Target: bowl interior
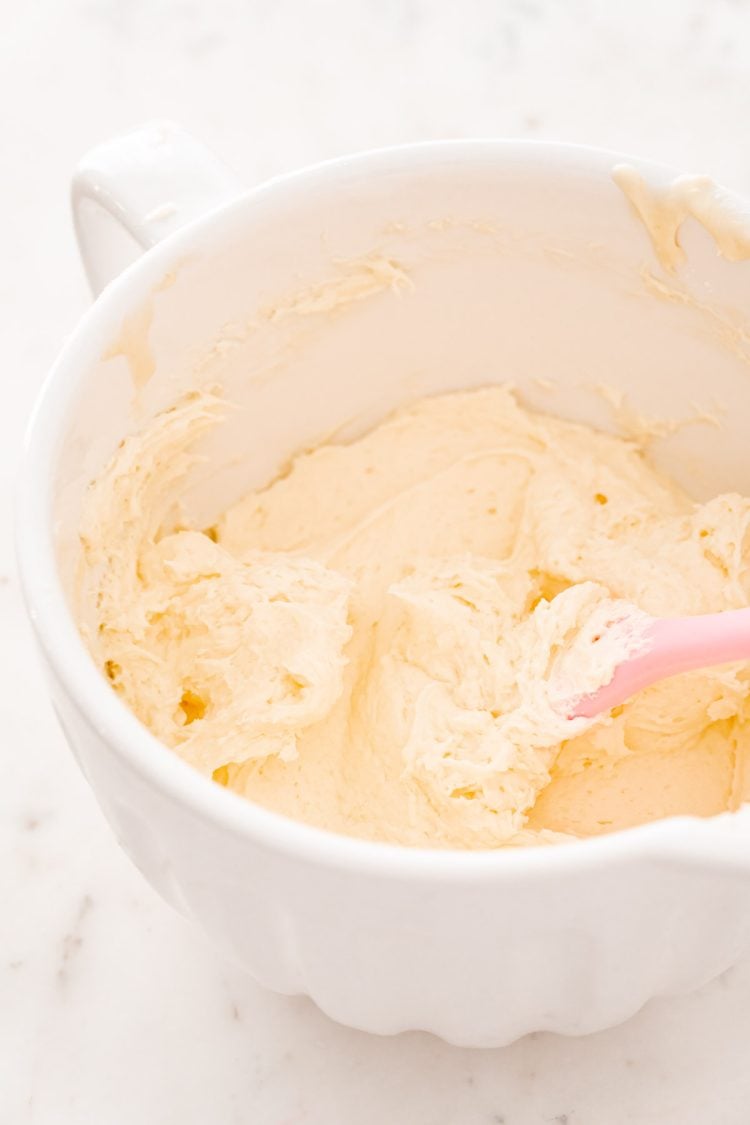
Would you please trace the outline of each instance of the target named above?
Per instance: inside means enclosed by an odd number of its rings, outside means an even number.
[[[203,445],[208,459],[195,470],[187,495],[188,515],[205,524],[246,490],[269,480],[296,451],[327,438],[347,440],[409,398],[495,382],[513,382],[528,405],[613,430],[641,425],[638,418],[698,421],[652,441],[653,458],[699,499],[725,490],[750,491],[746,433],[750,410],[749,263],[729,263],[719,257],[710,235],[691,219],[681,232],[688,262],[675,278],[662,272],[643,227],[611,177],[614,155],[569,148],[487,142],[431,145],[342,161],[272,183],[171,239],[129,270],[98,302],[69,371],[54,476],[58,551],[69,592],[78,551],[77,530],[82,492],[122,439],[187,390],[215,384],[236,408]],[[627,396],[618,409],[600,389],[603,385]]]

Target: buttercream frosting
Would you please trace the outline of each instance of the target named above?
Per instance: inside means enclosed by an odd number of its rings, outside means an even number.
[[[735,665],[674,677],[599,719],[570,718],[566,700],[606,684],[619,660],[642,645],[645,617],[709,612],[747,605],[750,588],[747,547],[750,501],[732,493],[698,505],[652,468],[637,443],[526,410],[509,387],[498,386],[417,401],[350,444],[331,444],[300,454],[286,473],[232,507],[209,529],[186,526],[179,500],[198,440],[228,409],[216,394],[195,391],[125,442],[89,490],[82,527],[85,598],[95,622],[84,631],[95,658],[117,692],[154,734],[213,780],[277,811],[335,831],[416,846],[476,848],[539,843],[595,834],[675,813],[707,815],[736,807],[746,796],[748,667]]]

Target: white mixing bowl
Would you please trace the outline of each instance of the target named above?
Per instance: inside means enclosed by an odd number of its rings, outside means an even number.
[[[699,498],[724,490],[750,491],[748,324],[750,264],[723,261],[708,233],[691,220],[683,228],[687,262],[676,282],[663,276],[643,227],[610,175],[617,156],[579,147],[495,141],[431,143],[357,155],[286,176],[246,193],[206,150],[172,126],[158,124],[101,146],[83,162],[73,190],[79,237],[93,287],[101,287],[135,243],[148,250],[103,291],[60,355],[33,415],[21,485],[19,531],[22,574],[29,609],[49,671],[53,698],[74,753],[123,846],[153,886],[266,985],[284,993],[306,993],[335,1020],[377,1033],[423,1028],[461,1045],[495,1045],[539,1029],[583,1034],[624,1020],[651,997],[691,989],[726,969],[750,944],[750,816],[746,810],[706,820],[677,818],[566,846],[478,852],[412,850],[335,836],[257,807],[195,773],[142,727],[101,677],[79,636],[72,602],[81,494],[121,440],[190,386],[219,380],[239,410],[204,445],[209,458],[189,488],[189,512],[206,523],[250,487],[265,482],[292,453],[334,431],[344,437],[368,427],[404,399],[512,379],[529,405],[609,428],[612,414],[592,384],[625,389],[634,409],[670,419],[723,406],[723,427],[693,426],[654,444],[656,461]],[[411,284],[391,287],[382,282],[389,269],[402,270]],[[669,179],[668,169],[638,163],[649,181]]]

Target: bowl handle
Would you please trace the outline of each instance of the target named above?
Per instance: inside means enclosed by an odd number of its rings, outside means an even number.
[[[188,222],[237,196],[243,189],[236,176],[207,148],[174,123],[158,121],[145,124],[129,133],[111,139],[90,150],[78,164],[72,183],[72,210],[79,249],[92,292],[96,295],[126,266],[147,249]]]

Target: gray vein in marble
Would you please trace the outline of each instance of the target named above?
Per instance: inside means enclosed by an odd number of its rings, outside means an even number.
[[[94,900],[89,894],[85,894],[80,900],[72,926],[64,936],[61,945],[61,952],[57,974],[57,982],[63,990],[69,983],[76,962],[81,954],[85,935],[85,922],[94,905]]]

